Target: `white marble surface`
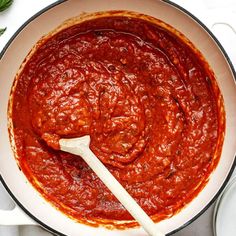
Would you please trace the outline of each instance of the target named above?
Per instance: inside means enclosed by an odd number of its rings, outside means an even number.
[[[225,48],[235,67],[236,67],[236,28],[233,29],[230,25],[236,25],[236,0],[197,0],[199,1],[191,0],[174,0],[172,1],[182,6],[191,12],[207,25],[211,27],[211,29]],[[0,37],[0,51],[16,30],[29,18],[38,11],[53,2],[55,0],[14,0],[14,4],[6,11],[0,14],[0,28],[7,27],[7,31]],[[201,216],[195,221],[180,231],[174,234],[174,236],[213,236],[212,227],[212,221],[213,205]],[[40,227],[34,226],[0,226],[0,236],[50,236],[51,234],[47,232]],[[11,209],[15,206],[12,200],[11,200],[1,184],[0,185],[0,209]],[[213,26],[211,18],[219,22]],[[223,23],[225,18],[221,16],[226,16],[227,24]],[[233,18],[228,16],[235,16]]]

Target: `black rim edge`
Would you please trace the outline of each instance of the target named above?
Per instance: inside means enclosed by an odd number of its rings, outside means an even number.
[[[221,44],[214,34],[211,31],[208,27],[195,16],[187,10],[179,5],[171,1],[167,0],[161,0],[165,3],[171,5],[185,13],[198,23],[211,37],[217,45],[221,51],[229,65],[232,72],[235,80],[236,80],[236,73],[233,65],[231,60]],[[235,157],[231,168],[226,178],[221,187],[212,199],[200,212],[187,222],[176,229],[166,235],[171,235],[177,232],[192,223],[204,213],[215,201],[224,189],[232,175],[233,172],[236,165],[236,157]],[[57,1],[49,5],[38,12],[28,19],[13,35],[9,40],[0,53],[0,61],[1,59],[12,42],[23,29],[31,22],[39,16],[46,12],[48,10],[68,0],[57,0]],[[19,207],[30,217],[35,221],[44,228],[54,234],[62,236],[67,236],[62,233],[57,231],[44,223],[37,218],[28,211],[14,195],[8,187],[1,174],[0,175],[0,180],[7,191],[12,198]]]
[[[185,13],[189,16],[195,21],[210,35],[213,40],[217,45],[228,63],[233,75],[235,82],[236,80],[236,73],[233,65],[231,60],[222,45],[216,37],[211,31],[204,23],[191,13],[187,10],[179,5],[169,0],[161,0],[164,2],[170,5],[171,5]],[[171,235],[179,231],[192,223],[202,215],[215,201],[219,196],[226,186],[228,182],[232,175],[236,165],[236,157],[235,155],[234,160],[232,166],[226,178],[221,187],[209,203],[197,214],[191,219],[187,222],[178,228],[174,230],[167,234],[167,235]]]
[[[39,224],[39,226],[41,226],[46,229],[46,230],[54,235],[62,236],[66,236],[67,235],[60,233],[62,232],[57,231],[41,221],[36,217],[21,204],[21,203],[14,195],[8,187],[1,174],[0,176],[0,180],[6,190],[11,197],[17,205],[18,206],[31,218]]]

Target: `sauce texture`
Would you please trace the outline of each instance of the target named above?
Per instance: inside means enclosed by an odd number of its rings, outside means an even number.
[[[178,36],[162,27],[141,19],[118,16],[111,16],[86,21],[63,30],[43,42],[32,55],[17,78],[17,83],[13,92],[12,119],[15,142],[19,165],[32,184],[53,204],[68,215],[82,222],[108,222],[126,220],[132,220],[131,216],[80,157],[56,150],[50,146],[57,148],[59,138],[77,137],[89,134],[91,138],[91,149],[145,211],[157,221],[171,216],[180,210],[196,196],[206,183],[210,174],[218,163],[223,140],[221,130],[224,125],[219,123],[218,91],[216,87],[214,75],[200,54]]]

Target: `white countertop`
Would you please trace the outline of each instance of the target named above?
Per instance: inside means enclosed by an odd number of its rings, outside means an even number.
[[[196,16],[211,29],[223,46],[231,59],[236,69],[236,0],[230,0],[172,0],[176,3],[189,10],[192,14]],[[41,9],[56,1],[54,0],[14,0],[13,5],[7,10],[1,13],[0,14],[0,28],[8,27],[6,31],[0,38],[0,51],[13,34],[24,22]],[[175,234],[173,236],[213,236],[212,227],[212,221],[213,205],[207,211],[191,224]],[[0,226],[0,236],[48,236],[53,235],[36,226]],[[0,209],[10,209],[14,207],[14,204],[0,183]]]

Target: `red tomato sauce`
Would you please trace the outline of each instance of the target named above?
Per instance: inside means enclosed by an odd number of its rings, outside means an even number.
[[[106,17],[83,22],[63,30],[45,41],[37,49],[28,61],[18,77],[13,96],[12,119],[19,166],[31,182],[49,201],[68,215],[80,221],[95,221],[132,220],[131,216],[80,157],[56,150],[50,146],[58,148],[58,139],[83,136],[89,134],[91,138],[91,149],[145,211],[157,221],[174,215],[196,196],[206,183],[210,174],[220,158],[216,151],[222,147],[218,143],[224,133],[219,133],[220,127],[217,89],[213,82],[214,76],[201,55],[178,36],[161,27],[144,20],[125,17]]]

